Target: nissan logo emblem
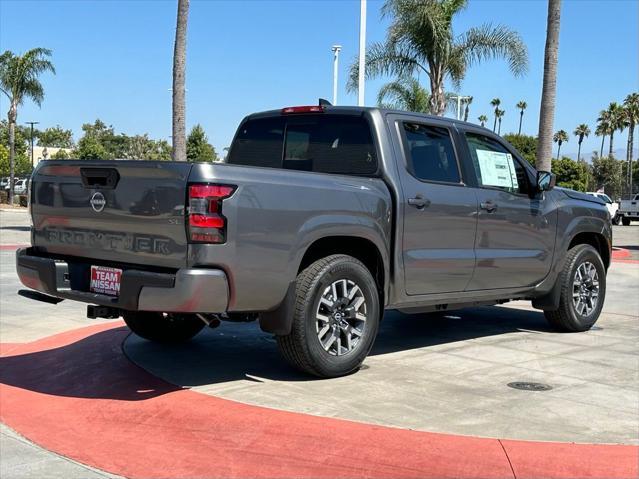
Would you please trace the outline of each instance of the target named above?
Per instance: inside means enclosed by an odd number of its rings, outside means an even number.
[[[99,212],[101,212],[104,208],[106,204],[106,200],[104,196],[101,192],[98,192],[94,193],[90,200],[90,204],[94,211]]]

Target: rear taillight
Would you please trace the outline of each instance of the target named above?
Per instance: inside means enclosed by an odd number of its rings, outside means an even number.
[[[222,206],[223,200],[231,196],[235,190],[235,186],[226,185],[192,184],[189,188],[188,231],[189,241],[193,243],[224,243],[226,240],[226,219],[222,213]]]

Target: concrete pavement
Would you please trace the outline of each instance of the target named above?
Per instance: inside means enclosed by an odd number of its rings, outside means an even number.
[[[254,405],[410,429],[490,437],[578,442],[639,444],[639,352],[636,345],[639,338],[639,295],[635,294],[639,279],[639,263],[616,261],[608,274],[608,292],[603,314],[595,329],[584,334],[558,334],[549,331],[541,314],[522,302],[503,307],[475,308],[443,316],[387,314],[373,352],[362,371],[343,379],[316,381],[293,373],[278,356],[273,339],[259,331],[256,324],[223,324],[219,329],[206,331],[188,345],[161,348],[130,335],[124,346],[128,357],[153,375],[196,392]],[[85,319],[85,305],[64,302],[54,306],[33,302],[14,294],[19,287],[13,268],[13,251],[0,251],[0,340],[5,348],[90,324],[104,323]],[[19,464],[32,462],[37,465],[49,453],[17,440],[6,440],[3,433],[0,466],[1,477],[26,477]],[[24,213],[0,212],[1,245],[28,243],[28,222]],[[615,243],[635,251],[639,250],[639,226],[615,227]],[[59,477],[89,477],[55,454],[48,458],[52,471],[61,470]],[[506,384],[515,381],[534,381],[549,384],[553,389],[543,392],[514,390]]]

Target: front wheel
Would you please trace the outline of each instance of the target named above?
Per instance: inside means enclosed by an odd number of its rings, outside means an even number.
[[[569,250],[565,260],[564,268],[558,279],[561,288],[559,308],[555,311],[544,311],[545,316],[554,329],[565,332],[579,332],[588,330],[595,324],[601,312],[605,298],[606,286],[606,270],[599,254],[591,245],[581,244]]]
[[[137,335],[150,341],[165,343],[177,343],[186,341],[190,339],[200,332],[204,326],[204,322],[194,315],[168,313],[146,312],[139,311],[135,312],[125,312],[123,318],[128,327]]]
[[[366,266],[355,258],[345,255],[332,255],[316,261],[301,272],[296,279],[295,292],[295,306],[291,332],[287,335],[277,336],[278,346],[285,359],[299,370],[323,378],[343,376],[352,372],[359,368],[371,349],[377,333],[380,316],[380,300],[375,281]]]
[[[624,216],[623,218],[622,216],[622,223],[624,226],[628,226],[632,223],[631,222],[630,218],[628,218]]]

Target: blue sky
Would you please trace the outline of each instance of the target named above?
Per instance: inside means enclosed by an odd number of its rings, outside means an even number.
[[[148,132],[151,137],[169,139],[171,132],[171,74],[176,6],[175,0],[117,1],[0,0],[0,51],[22,52],[36,46],[51,48],[58,75],[43,77],[47,97],[40,109],[28,101],[20,110],[18,122],[40,121],[42,127],[58,124],[73,130],[77,139],[82,124],[100,118],[120,132],[131,134]],[[357,53],[359,6],[358,0],[256,0],[250,1],[192,0],[189,20],[187,66],[187,127],[200,122],[218,151],[229,144],[239,121],[248,113],[291,105],[315,104],[318,97],[332,98],[332,43],[343,44],[340,69],[339,104],[356,104],[356,96],[345,91],[348,66]],[[555,129],[573,130],[578,123],[587,122],[593,130],[598,112],[612,101],[621,101],[629,92],[639,90],[638,41],[639,2],[632,0],[563,0]],[[546,1],[537,0],[470,0],[468,8],[456,19],[455,31],[458,35],[471,26],[488,22],[505,24],[519,32],[529,48],[530,70],[524,78],[513,78],[503,61],[488,61],[469,70],[460,92],[474,96],[469,119],[485,113],[492,120],[490,100],[499,96],[506,111],[501,132],[516,131],[518,119],[515,103],[524,99],[529,105],[524,118],[523,132],[533,134],[537,132],[545,37]],[[384,39],[388,21],[380,18],[381,1],[368,0],[368,42]],[[373,105],[384,78],[366,83],[366,104]],[[598,150],[600,141],[593,135],[584,142],[583,151]],[[573,136],[564,148],[567,153],[576,151],[576,140]],[[624,148],[626,134],[617,135],[616,146]],[[4,118],[8,106],[3,96],[0,111]]]

